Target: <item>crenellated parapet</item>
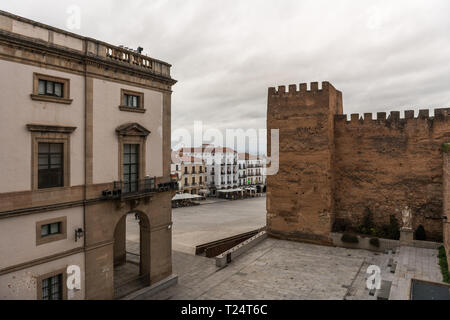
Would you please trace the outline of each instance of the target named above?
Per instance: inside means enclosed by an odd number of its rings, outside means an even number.
[[[277,87],[278,88],[273,87],[269,88],[269,96],[274,96],[283,97],[297,95],[301,95],[311,93],[327,92],[331,89],[337,91],[329,82],[325,81],[321,83],[321,86],[319,86],[319,82],[312,82],[308,85],[307,83],[301,83],[300,85],[292,84],[288,86],[286,91],[286,86],[282,85]]]
[[[413,123],[416,124],[421,121],[428,123],[436,121],[441,121],[450,122],[450,108],[441,108],[437,109],[434,109],[434,116],[430,116],[430,110],[426,109],[419,110],[417,118],[414,110],[405,110],[403,118],[400,111],[391,111],[389,115],[385,112],[380,112],[376,113],[376,118],[374,118],[372,113],[356,114],[350,114],[350,121],[347,114],[340,114],[335,116],[335,120],[336,124],[355,125],[369,124],[374,125],[390,125],[394,124],[405,125],[409,123]]]

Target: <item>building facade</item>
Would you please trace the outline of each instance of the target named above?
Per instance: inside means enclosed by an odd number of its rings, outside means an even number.
[[[320,89],[318,83],[311,83],[309,91],[306,84],[289,86],[288,93],[285,86],[269,89],[267,128],[269,133],[272,129],[279,129],[279,169],[277,175],[267,176],[267,223],[269,234],[277,237],[318,243],[331,244],[330,233],[336,227],[355,230],[369,213],[378,228],[388,225],[393,217],[401,227],[401,212],[406,206],[411,208],[413,216],[413,229],[423,226],[426,231],[427,240],[443,241],[443,212],[447,195],[444,180],[443,146],[450,138],[450,109],[436,109],[431,117],[429,110],[420,110],[416,118],[414,111],[405,111],[405,118],[400,118],[400,112],[391,112],[389,117],[383,112],[378,113],[376,119],[369,113],[362,115],[352,114],[350,122],[343,113],[342,93],[325,81]],[[271,150],[271,137],[268,133],[268,150]]]
[[[240,153],[238,162],[239,174],[239,186],[242,188],[252,188],[248,190],[254,191],[258,194],[262,193],[264,189],[265,184],[264,171],[264,161],[261,157],[247,153]]]
[[[175,82],[170,75],[170,65],[135,52],[71,33],[0,11],[0,90],[2,119],[0,129],[0,145],[4,151],[0,156],[0,243],[0,299],[112,299],[118,296],[118,267],[127,263],[125,248],[125,227],[127,214],[134,213],[140,220],[140,258],[135,277],[146,286],[162,280],[172,275],[171,248],[171,200],[175,187],[170,178],[171,89]],[[71,266],[79,268],[81,277],[80,288],[71,289],[66,286],[67,270]]]
[[[206,183],[207,185],[206,167],[205,162],[202,158],[188,157],[183,157],[176,164],[172,164],[172,175],[176,176],[178,180],[178,193],[187,193],[191,194],[198,195],[205,193]]]
[[[194,157],[202,159],[206,164],[205,177],[206,185],[210,192],[210,196],[217,196],[217,192],[220,190],[227,190],[235,188],[238,188],[239,184],[238,177],[239,177],[238,164],[238,153],[234,150],[230,148],[209,146],[210,145],[203,145],[202,147],[188,148],[183,148],[178,151],[181,156]]]

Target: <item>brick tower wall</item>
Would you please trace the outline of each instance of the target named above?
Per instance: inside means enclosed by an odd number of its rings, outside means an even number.
[[[324,81],[320,90],[318,83],[311,83],[311,89],[307,90],[307,84],[301,84],[298,90],[296,85],[290,85],[287,93],[284,86],[269,89],[268,98],[268,116],[267,120],[269,157],[271,148],[270,129],[279,129],[279,169],[278,174],[267,177],[267,227],[270,235],[280,238],[327,244],[331,243],[329,236],[334,221],[333,174],[334,150],[334,115],[342,113],[342,94],[330,84]]]
[[[447,143],[444,147],[444,188],[443,192],[444,198],[444,214],[447,218],[443,225],[444,225],[443,231],[444,235],[444,244],[446,249],[448,264],[450,267],[450,143]]]
[[[351,115],[351,121],[347,121],[347,115],[336,116],[335,127],[335,153],[336,157],[335,168],[335,215],[339,224],[351,224],[354,228],[360,224],[368,209],[372,212],[375,224],[381,226],[389,223],[390,215],[395,215],[401,226],[401,211],[406,205],[411,208],[413,215],[413,230],[423,224],[427,234],[427,240],[442,241],[443,179],[443,165],[442,144],[450,139],[450,117],[446,114],[450,109],[437,109],[434,117],[429,117],[429,110],[419,111],[419,118],[414,118],[414,111],[405,111],[405,118],[400,119],[400,112],[393,112],[386,118],[386,113],[379,113],[376,120],[372,120],[372,114],[367,114],[363,117],[357,114]]]
[[[450,109],[435,109],[435,117],[429,117],[429,110],[421,110],[415,119],[413,111],[407,111],[404,118],[400,118],[400,112],[393,112],[387,117],[385,113],[378,113],[376,120],[372,119],[372,114],[352,115],[350,121],[343,115],[342,94],[326,81],[320,90],[318,83],[312,83],[309,91],[306,84],[289,86],[288,93],[285,87],[269,88],[267,125],[268,133],[268,155],[271,156],[271,130],[279,128],[279,174],[267,177],[267,225],[269,234],[280,238],[320,243],[330,243],[329,234],[338,224],[355,228],[360,225],[367,211],[372,212],[374,221],[379,227],[388,223],[393,214],[401,225],[401,211],[406,205],[412,209],[414,230],[420,225],[424,226],[429,240],[442,240],[442,218],[444,206],[443,169],[443,143],[450,141]]]

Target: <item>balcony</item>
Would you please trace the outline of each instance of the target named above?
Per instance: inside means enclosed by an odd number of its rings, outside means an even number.
[[[135,198],[139,198],[154,193],[172,191],[178,190],[178,182],[174,181],[163,183],[156,184],[156,178],[149,178],[145,179],[131,182],[117,181],[114,182],[114,191],[106,190],[102,192],[102,197],[106,199],[118,199],[123,200]]]

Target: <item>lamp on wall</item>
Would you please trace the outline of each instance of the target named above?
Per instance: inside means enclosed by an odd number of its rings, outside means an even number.
[[[77,242],[77,240],[82,238],[84,236],[84,232],[82,228],[77,228],[79,229],[75,229],[75,242]]]

